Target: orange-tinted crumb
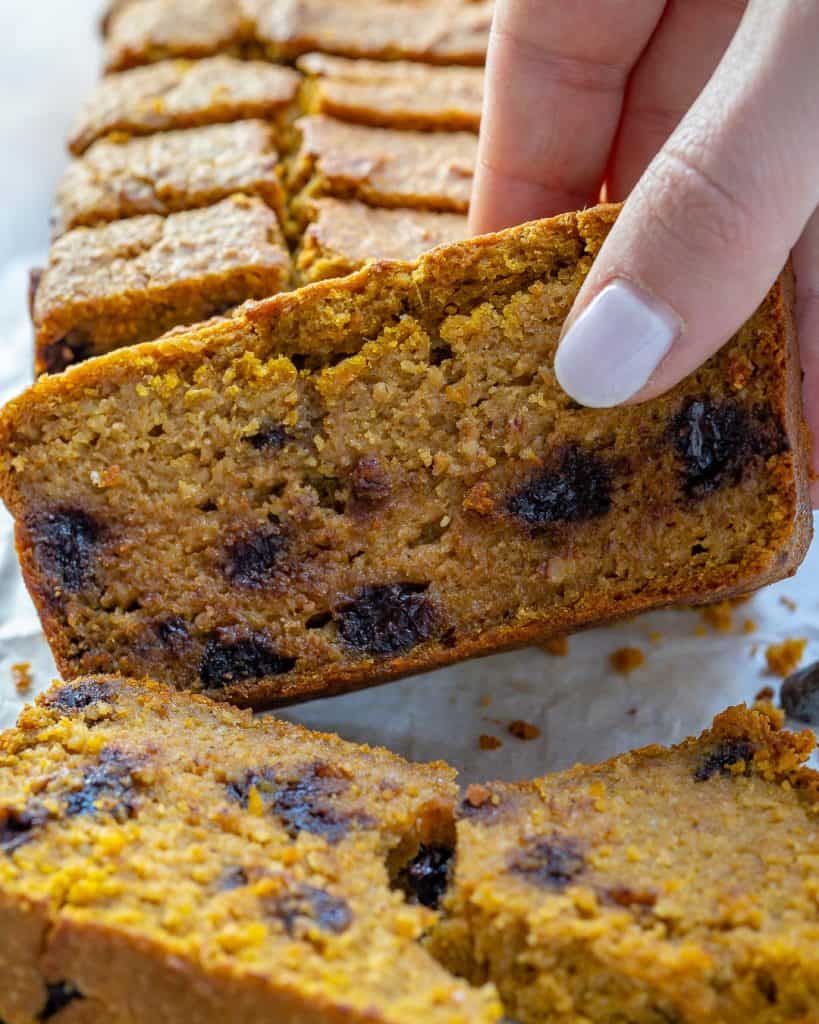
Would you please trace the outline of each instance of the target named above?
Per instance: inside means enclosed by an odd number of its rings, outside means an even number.
[[[653,644],[658,644],[662,642],[663,638],[663,634],[659,631],[654,630],[654,631],[649,632],[648,637],[649,641]]]
[[[502,741],[496,737],[488,734],[481,734],[479,737],[479,748],[482,750],[495,750],[503,746]]]
[[[700,609],[700,613],[704,622],[712,627],[716,632],[727,633],[731,631],[733,627],[733,613],[732,602],[728,601],[723,601]]]
[[[529,741],[537,739],[541,734],[540,729],[533,724],[522,720],[513,720],[507,727],[510,734],[520,740]]]
[[[490,706],[492,702],[492,696],[489,694],[483,694],[479,700],[479,706],[485,708]]]
[[[12,664],[11,669],[12,680],[18,694],[23,695],[27,694],[31,689],[34,681],[29,661]]]
[[[645,655],[641,648],[635,647],[623,647],[612,652],[609,659],[612,668],[617,672],[623,674],[627,674],[640,667],[645,663]]]
[[[779,599],[779,603],[792,612],[797,611],[798,607],[797,603],[792,599],[782,594]]]
[[[755,697],[755,702],[768,702],[772,700],[775,694],[774,688],[768,685],[766,685],[759,690]]]
[[[465,795],[465,802],[471,806],[477,808],[483,806],[492,799],[492,793],[487,787],[479,784],[472,784],[467,789]]]
[[[796,669],[802,660],[807,643],[806,638],[788,638],[780,643],[769,645],[766,649],[766,661],[770,672],[783,678],[787,676]]]
[[[541,649],[546,653],[553,656],[563,657],[568,655],[569,651],[569,643],[567,635],[561,635],[550,638],[540,645]]]
[[[757,625],[755,621],[751,619],[746,619],[743,623],[742,631],[746,634],[751,634],[755,633],[757,629]]]
[[[695,635],[702,637],[707,635],[707,628],[703,625],[698,625],[695,629]]]

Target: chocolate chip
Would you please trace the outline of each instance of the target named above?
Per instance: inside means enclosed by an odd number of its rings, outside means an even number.
[[[554,523],[587,521],[607,514],[611,506],[611,469],[599,457],[577,445],[570,445],[563,450],[553,466],[540,473],[507,499],[507,509],[514,516],[531,527],[540,528]]]
[[[814,725],[819,724],[819,660],[790,675],[783,683],[780,695],[782,706],[787,715],[797,720]]]
[[[397,879],[397,887],[403,891],[411,901],[433,909],[437,909],[448,885],[453,855],[452,847],[440,845],[422,845],[414,859],[401,871]]]
[[[510,871],[532,882],[550,889],[561,891],[568,887],[585,869],[585,860],[579,843],[574,838],[555,835],[548,838],[538,838],[531,840],[520,850],[513,855],[509,862]]]
[[[66,814],[70,817],[82,815],[108,814],[121,822],[133,817],[137,808],[137,782],[135,776],[142,759],[113,747],[102,749],[96,763],[86,769],[80,788],[68,793],[64,799]]]
[[[9,855],[33,839],[37,831],[45,825],[49,818],[49,813],[42,805],[30,801],[23,810],[16,810],[9,808],[0,808],[0,851]]]
[[[93,580],[93,562],[102,531],[94,519],[82,509],[60,507],[30,519],[28,526],[37,560],[45,574],[57,583],[60,588],[70,593],[78,593]]]
[[[262,588],[270,584],[275,578],[281,567],[282,556],[287,546],[286,538],[277,526],[271,525],[251,533],[233,543],[228,550],[225,568],[226,574],[234,585],[252,589]]]
[[[245,436],[244,440],[257,450],[280,450],[292,436],[284,426],[271,420],[265,420],[261,425],[259,430],[254,434]]]
[[[46,695],[44,702],[47,706],[65,713],[84,711],[94,704],[99,703],[110,703],[114,700],[116,691],[113,683],[93,680],[86,680],[81,682],[64,685]]]
[[[389,476],[376,455],[371,455],[359,459],[352,473],[351,480],[352,493],[357,500],[366,504],[377,504],[390,496],[391,486]]]
[[[439,615],[426,593],[429,584],[403,583],[364,587],[352,602],[337,609],[336,619],[340,636],[349,646],[372,655],[393,655],[407,652],[417,645],[435,636],[440,630]]]
[[[37,1016],[38,1021],[46,1021],[54,1017],[71,1003],[84,998],[78,989],[70,983],[65,981],[46,984],[47,996],[46,1003]]]
[[[751,410],[730,399],[717,402],[707,396],[689,398],[672,421],[670,431],[681,467],[681,483],[684,494],[689,498],[701,498],[724,486],[737,485],[755,457],[767,458],[786,449],[786,438],[770,407],[761,407]]]
[[[199,674],[204,686],[211,688],[220,688],[250,679],[261,679],[268,676],[277,676],[292,671],[297,659],[281,655],[264,634],[252,633],[241,636],[232,636],[230,630],[220,630],[208,638],[199,668]]]
[[[727,740],[720,744],[703,758],[694,773],[694,779],[698,782],[707,781],[716,774],[731,774],[728,770],[731,766],[743,762],[749,767],[753,760],[755,749],[752,743],[746,740]]]
[[[244,807],[248,806],[250,791],[255,789],[262,801],[281,821],[292,839],[302,831],[321,836],[331,843],[337,842],[345,836],[352,825],[368,825],[372,821],[367,815],[341,809],[332,801],[346,792],[350,784],[349,776],[323,762],[317,761],[292,770],[285,777],[272,767],[258,771],[250,771],[241,779],[228,784],[229,797]]]
[[[288,935],[293,936],[297,932],[299,924],[305,925],[316,924],[321,930],[338,935],[346,931],[352,923],[353,913],[346,900],[314,886],[302,884],[295,888],[265,901],[265,909],[282,921]]]
[[[190,636],[187,623],[181,617],[174,616],[156,622],[154,627],[159,641],[163,647],[174,655],[179,657],[184,654],[189,645]]]
[[[237,866],[225,870],[219,877],[216,884],[219,891],[225,892],[234,890],[245,887],[249,881],[247,873],[243,868]]]
[[[52,374],[61,372],[73,364],[83,361],[92,355],[92,347],[89,338],[79,331],[73,330],[61,338],[39,347],[38,352],[39,361],[42,365],[44,371]]]

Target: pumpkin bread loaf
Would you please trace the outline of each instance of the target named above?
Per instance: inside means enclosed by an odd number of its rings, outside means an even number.
[[[456,790],[453,771],[443,764],[412,765],[384,750],[362,747],[274,720],[255,722],[245,713],[175,693],[155,683],[96,677],[59,685],[24,712],[17,727],[0,738],[0,1015],[7,1024],[128,1024],[153,1020],[176,1024],[330,1024],[491,1024],[501,1016],[493,988],[474,989],[439,965],[417,941],[436,918],[434,908],[443,886],[434,865],[451,857]]]
[[[150,340],[176,325],[193,323],[254,298],[263,298],[289,287],[291,263],[275,214],[261,199],[238,194],[212,206],[167,216],[146,215],[91,228],[78,228],[62,236],[52,246],[47,267],[35,276],[32,292],[32,316],[35,332],[35,371],[55,372],[84,359],[122,346]]]
[[[434,934],[431,950],[475,984],[495,981],[510,1017],[523,1024],[747,1024],[806,1024],[815,1020],[819,991],[817,868],[819,861],[819,775],[800,766],[815,745],[812,733],[791,734],[779,731],[778,712],[732,708],[717,717],[710,731],[671,750],[652,746],[592,767],[582,766],[532,782],[470,787],[461,806],[455,867],[445,905],[448,916]]]
[[[70,163],[58,188],[53,222],[55,237],[77,227],[88,227],[150,213],[162,215],[212,205],[238,192],[260,197],[281,216],[284,211],[284,196],[278,173],[279,156],[273,129],[261,120],[245,120],[190,129],[157,133],[143,138],[122,137],[97,141],[81,156]]]
[[[708,601],[751,590],[794,571],[810,539],[805,437],[788,275],[777,283],[752,319],[707,364],[665,396],[639,406],[594,411],[572,403],[554,379],[553,360],[562,324],[617,211],[600,206],[435,250],[414,264],[376,264],[346,278],[321,282],[252,306],[233,318],[110,355],[45,378],[7,406],[0,420],[0,491],[15,519],[23,570],[60,668],[68,677],[95,671],[159,676],[184,689],[201,689],[255,707],[324,695],[528,643],[642,609]]]
[[[118,137],[149,135],[157,132],[262,118],[274,127],[277,141],[285,136],[291,107],[297,95],[302,78],[296,71],[258,61],[243,61],[226,55],[198,61],[169,60],[104,77],[78,114],[69,138],[69,148],[79,157],[96,141],[109,135]]]
[[[302,237],[296,261],[299,281],[305,283],[350,274],[371,261],[386,260],[413,261],[424,253],[442,244],[458,241],[468,236],[466,215],[433,212],[410,209],[385,209],[369,207],[355,200],[324,198],[313,201],[310,208],[310,222]]]
[[[302,104],[306,112],[324,114],[343,120],[390,128],[429,130],[470,130],[475,132],[479,129],[483,96],[484,73],[482,68],[456,67],[439,67],[404,61],[385,62],[351,59],[312,52],[298,59],[296,67],[308,77],[302,92]]]

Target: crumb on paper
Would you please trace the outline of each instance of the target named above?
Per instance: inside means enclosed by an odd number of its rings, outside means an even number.
[[[610,654],[609,659],[612,668],[617,672],[621,674],[627,674],[641,667],[646,661],[645,655],[641,648],[637,647],[624,647],[616,650]]]
[[[531,741],[537,739],[541,734],[540,729],[533,724],[522,720],[514,720],[508,724],[507,728],[509,733],[516,738],[523,741]]]
[[[479,706],[483,708],[489,707],[492,702],[492,696],[489,694],[482,694],[479,700]]]
[[[479,784],[471,784],[467,789],[465,795],[465,803],[474,808],[479,808],[483,806],[488,802],[492,801],[492,793],[487,787]]]
[[[751,658],[755,658],[758,652],[759,648],[759,644],[754,643],[751,647],[749,652]]]
[[[724,633],[728,633],[732,631],[733,627],[733,603],[726,600],[700,609],[700,614],[703,621],[717,632]]]
[[[543,652],[552,656],[561,657],[567,656],[569,652],[569,643],[568,636],[564,635],[558,635],[548,639],[539,646]]]
[[[744,634],[749,635],[755,633],[757,630],[757,623],[752,619],[746,619],[743,623],[742,630]]]
[[[29,662],[20,662],[11,665],[11,674],[13,683],[18,694],[23,695],[27,694],[33,686],[34,680],[31,670],[31,666]]]
[[[627,714],[631,717],[636,716],[637,712],[638,709],[635,707],[631,707],[627,709]]]
[[[767,647],[765,652],[768,669],[771,673],[784,678],[791,674],[801,663],[807,644],[806,638],[788,638],[780,643],[772,644]]]
[[[651,643],[656,645],[661,643],[663,641],[664,637],[663,633],[657,630],[653,630],[648,633],[648,638]]]
[[[759,690],[755,696],[755,702],[768,702],[772,701],[775,695],[775,691],[773,687],[769,685],[766,685]]]
[[[790,598],[785,595],[781,595],[779,599],[779,603],[787,609],[792,612],[796,612],[798,610],[798,606],[797,602]]]
[[[708,629],[703,625],[701,624],[696,626],[694,631],[696,636],[701,637],[705,637],[708,633]]]
[[[479,748],[482,750],[495,750],[501,748],[503,745],[502,741],[498,738],[489,734],[480,734],[478,742]]]

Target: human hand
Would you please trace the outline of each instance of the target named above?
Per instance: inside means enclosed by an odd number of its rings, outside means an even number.
[[[643,401],[666,391],[715,353],[756,309],[793,250],[807,420],[814,437],[814,468],[819,473],[819,0],[551,0],[497,0],[487,71],[487,94],[471,214],[471,230],[480,233],[595,203],[604,183],[607,200],[629,199],[575,301],[554,364],[559,383],[580,403],[598,408]],[[813,483],[814,504],[819,508],[819,482]]]

